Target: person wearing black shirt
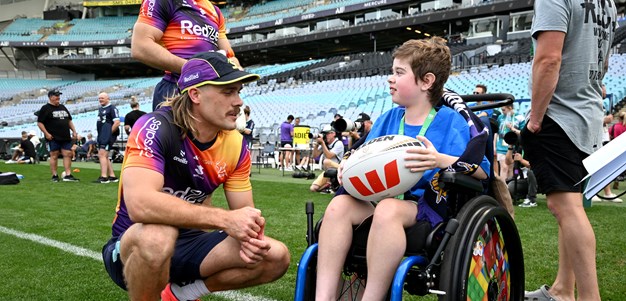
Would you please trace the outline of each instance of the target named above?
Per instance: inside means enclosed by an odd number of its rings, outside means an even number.
[[[57,173],[58,156],[60,152],[63,157],[63,163],[65,174],[62,180],[68,182],[80,181],[72,176],[71,172],[72,146],[72,139],[77,139],[77,132],[72,120],[71,114],[64,105],[60,104],[60,96],[62,93],[56,89],[48,91],[49,103],[43,105],[39,112],[38,117],[37,124],[39,128],[43,133],[48,144],[50,155],[50,168],[53,182],[59,182],[59,177]],[[72,134],[70,136],[70,129]]]
[[[34,145],[33,144],[29,139],[25,139],[20,142],[20,147],[19,147],[22,153],[22,155],[17,161],[18,164],[33,164],[35,161],[36,154]]]
[[[139,108],[139,103],[134,95],[131,98],[130,106],[132,110],[132,111],[125,115],[124,122],[124,129],[127,135],[129,135],[132,127],[139,117],[147,113],[142,111]]]

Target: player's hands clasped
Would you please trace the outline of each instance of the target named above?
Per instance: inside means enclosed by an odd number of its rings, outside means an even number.
[[[245,207],[240,209],[229,211],[227,221],[227,225],[224,230],[228,235],[236,239],[241,242],[240,256],[243,261],[249,264],[253,264],[262,260],[268,253],[270,248],[270,244],[264,240],[264,232],[265,220],[262,216],[260,210],[252,207]]]

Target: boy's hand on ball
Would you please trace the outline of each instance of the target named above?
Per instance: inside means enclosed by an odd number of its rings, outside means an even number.
[[[409,162],[404,166],[412,171],[410,172],[419,172],[433,169],[438,167],[438,160],[439,154],[437,150],[427,138],[420,136],[415,137],[424,144],[425,148],[419,147],[414,147],[407,150],[407,155],[404,159]]]

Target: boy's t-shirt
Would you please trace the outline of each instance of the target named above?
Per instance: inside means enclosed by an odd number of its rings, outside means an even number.
[[[425,136],[431,142],[438,152],[458,157],[464,152],[470,139],[470,134],[469,125],[461,115],[449,107],[442,106],[437,112],[437,114],[427,130]],[[386,112],[377,119],[367,137],[367,141],[385,135],[398,134],[400,122],[405,112],[405,108],[401,107],[396,107]],[[428,187],[430,182],[433,177],[440,169],[436,168],[425,172],[419,182],[411,188],[411,194],[419,198],[424,194],[424,189]],[[416,137],[423,126],[417,126],[405,124],[404,131],[404,135],[412,137]],[[490,164],[485,156],[480,165],[485,172],[489,174]]]

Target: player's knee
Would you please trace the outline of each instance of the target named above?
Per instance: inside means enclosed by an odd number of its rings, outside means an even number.
[[[290,263],[290,254],[287,246],[282,243],[277,241],[272,247],[272,251],[271,256],[267,258],[266,275],[266,282],[274,281],[282,277],[287,271],[289,267]]]
[[[175,228],[163,225],[143,225],[142,233],[134,240],[134,244],[130,249],[139,259],[147,265],[156,267],[160,267],[172,257],[178,232]]]

